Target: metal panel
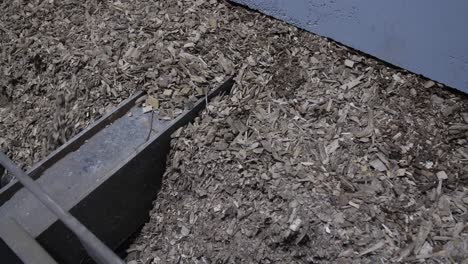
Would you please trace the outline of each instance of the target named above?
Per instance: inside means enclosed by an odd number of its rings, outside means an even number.
[[[235,0],[233,1],[250,7],[314,33],[331,38],[346,45],[379,58],[390,63],[430,78],[462,91],[468,92],[468,36],[466,27],[468,23],[468,1],[456,0],[451,1],[431,0],[395,0],[391,1],[379,0],[338,0],[334,1],[322,0]]]

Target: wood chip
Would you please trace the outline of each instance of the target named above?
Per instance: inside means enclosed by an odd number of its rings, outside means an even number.
[[[170,89],[165,89],[163,93],[164,96],[170,97],[173,93],[174,92]]]
[[[359,63],[362,62],[363,58],[359,56],[355,55],[352,55],[351,59],[354,61]]]
[[[448,179],[448,178],[447,174],[443,171],[440,171],[436,173],[437,178],[440,180],[444,180]]]
[[[387,169],[386,165],[379,159],[375,159],[371,161],[370,164],[373,168],[380,172],[385,172]]]
[[[148,96],[146,100],[146,104],[147,106],[151,106],[153,110],[154,109],[158,109],[159,107],[159,100],[155,98],[152,96]]]
[[[385,245],[385,241],[381,240],[383,241],[380,241],[376,243],[370,247],[366,249],[360,253],[359,254],[358,256],[363,256],[373,252],[381,248]]]
[[[355,63],[354,61],[347,59],[346,59],[344,63],[346,67],[353,68]]]
[[[425,221],[423,222],[422,222],[418,233],[415,239],[415,242],[414,253],[417,255],[420,251],[422,247],[425,242],[427,237],[431,231],[433,226],[433,225],[432,221]]]
[[[424,88],[428,89],[433,87],[435,84],[436,83],[431,80],[429,80],[424,83]]]
[[[364,77],[364,75],[362,75],[353,80],[340,86],[341,89],[351,89],[360,84],[361,83],[361,79],[365,78]]]

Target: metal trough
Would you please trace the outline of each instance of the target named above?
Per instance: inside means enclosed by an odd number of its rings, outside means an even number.
[[[144,113],[142,108],[135,103],[144,94],[140,92],[122,103],[119,107],[73,138],[31,169],[27,174],[65,210],[69,212],[109,247],[114,250],[127,240],[148,218],[148,213],[159,189],[165,168],[166,158],[170,148],[170,137],[172,133],[195,118],[199,111],[205,107],[206,101],[219,94],[229,92],[234,82],[231,78],[196,103],[172,121],[159,120],[156,114]],[[81,263],[90,258],[78,238],[46,207],[27,189],[15,180],[0,190],[0,254],[2,263]]]

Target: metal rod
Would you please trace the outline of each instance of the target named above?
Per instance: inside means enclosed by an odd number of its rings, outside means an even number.
[[[0,235],[4,241],[16,255],[24,264],[32,264],[36,263],[47,264],[58,264],[34,238],[19,224],[13,218],[7,217],[0,221]]]
[[[0,163],[4,166],[6,170],[13,174],[22,185],[27,189],[50,210],[75,234],[93,259],[100,264],[123,264],[124,262],[110,249],[91,232],[72,215],[67,211],[65,210],[56,202],[42,189],[40,185],[33,180],[22,170],[11,161],[4,153],[0,152]]]

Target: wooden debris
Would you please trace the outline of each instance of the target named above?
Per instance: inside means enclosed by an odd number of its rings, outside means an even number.
[[[351,61],[352,60],[359,63],[363,61],[363,58],[360,56],[356,55],[352,55],[351,57]]]
[[[211,29],[209,18],[216,14],[217,30],[229,36],[235,32],[245,41],[230,40],[229,49],[219,49],[210,56],[199,56],[224,73],[237,69],[236,85],[230,97],[220,98],[211,103],[197,121],[177,132],[173,139],[163,187],[158,195],[150,220],[135,243],[152,249],[135,257],[142,262],[156,254],[162,263],[191,263],[195,259],[200,262],[223,263],[228,259],[244,263],[361,263],[433,261],[447,262],[447,255],[438,254],[450,240],[466,236],[463,220],[468,207],[463,160],[467,154],[463,113],[468,105],[466,99],[443,90],[433,93],[421,85],[422,78],[383,65],[371,58],[351,54],[325,39],[317,38],[271,19],[258,17],[246,10],[202,4],[203,10],[188,4],[176,7],[180,13],[192,9],[202,16],[208,33]],[[205,92],[194,78],[196,71],[189,67],[191,84],[180,88],[174,84],[166,88],[185,94]],[[203,48],[204,39],[200,37],[193,52]],[[191,231],[181,239],[181,226],[186,226]],[[183,54],[184,61],[198,61],[197,57]],[[352,68],[342,63],[347,59],[355,61]],[[179,46],[175,45],[173,53],[177,56]]]
[[[419,231],[415,239],[415,245],[413,250],[416,255],[418,255],[429,234],[432,230],[433,225],[432,221],[423,221],[420,226]]]
[[[163,93],[164,96],[170,97],[173,93],[174,92],[170,89],[165,89]]]
[[[349,263],[411,262],[446,263],[464,258],[467,233],[464,223],[468,206],[467,191],[467,99],[412,74],[396,69],[323,38],[223,1],[204,0],[188,1],[143,1],[88,1],[82,5],[49,1],[3,1],[0,36],[0,110],[1,148],[22,165],[32,165],[138,89],[144,89],[149,96],[140,102],[149,112],[156,108],[170,118],[191,105],[230,74],[236,74],[236,84],[230,97],[216,98],[195,122],[178,131],[173,138],[165,177],[149,221],[135,241],[127,260],[140,263]]]
[[[360,76],[351,81],[340,86],[341,89],[351,89],[358,85],[359,83],[360,85],[361,79],[365,76],[363,75]]]
[[[464,121],[464,122],[468,124],[468,112],[463,112],[465,113],[461,113],[462,117]]]
[[[346,67],[353,68],[355,63],[353,60],[346,59],[344,63]]]
[[[435,84],[436,83],[431,80],[429,80],[425,82],[423,86],[424,86],[424,88],[428,89],[433,87]]]
[[[159,100],[154,97],[150,95],[150,96],[147,97],[146,102],[146,106],[150,106],[153,110],[156,109],[158,109],[160,105],[159,102]]]
[[[372,167],[378,171],[383,172],[387,170],[387,168],[385,164],[379,159],[376,159],[372,161],[371,160],[370,164]]]
[[[381,248],[385,245],[385,241],[380,241],[376,243],[369,248],[364,250],[364,251],[359,254],[359,256],[362,256],[373,252]]]

